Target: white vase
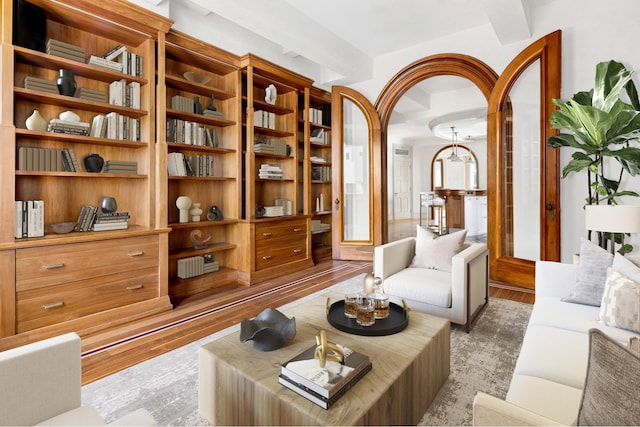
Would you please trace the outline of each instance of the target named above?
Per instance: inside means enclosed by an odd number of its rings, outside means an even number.
[[[176,206],[179,210],[179,223],[185,223],[189,222],[189,208],[191,207],[192,203],[191,199],[187,196],[179,196],[176,200]]]
[[[193,203],[193,204],[189,212],[191,216],[191,221],[194,222],[199,222],[201,218],[201,215],[203,211],[200,206],[200,203]]]
[[[26,128],[30,130],[42,131],[46,131],[47,127],[47,121],[43,118],[39,112],[39,110],[35,109],[32,114],[32,115],[28,117],[25,121]]]

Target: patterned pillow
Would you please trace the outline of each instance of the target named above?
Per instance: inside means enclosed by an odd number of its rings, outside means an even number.
[[[440,236],[435,235],[422,227],[418,227],[416,239],[416,254],[410,266],[411,267],[425,268],[451,272],[452,270],[452,257],[462,250],[466,236],[467,230],[461,230],[453,233]],[[436,237],[429,239],[429,234]]]
[[[607,277],[599,314],[601,319],[606,325],[631,330],[640,333],[640,285],[612,268],[607,269]]]
[[[640,399],[640,356],[606,335],[598,329],[589,330],[590,344],[588,365],[584,391],[578,416],[578,425],[640,425],[640,410],[638,406]]]
[[[582,238],[581,242],[578,271],[577,276],[577,284],[572,290],[569,296],[561,299],[562,301],[589,305],[600,306],[607,275],[607,268],[612,266],[613,259],[613,255],[604,249],[586,239]]]

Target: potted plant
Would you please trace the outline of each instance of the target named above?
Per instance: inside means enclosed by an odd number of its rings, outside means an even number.
[[[554,148],[571,147],[576,150],[562,172],[562,179],[572,173],[587,170],[588,195],[585,205],[607,204],[616,206],[618,197],[625,196],[639,197],[638,192],[620,189],[620,184],[625,173],[634,176],[640,173],[640,149],[635,141],[640,137],[640,103],[637,90],[632,78],[632,72],[626,69],[624,65],[615,61],[597,63],[596,70],[595,87],[588,91],[578,92],[567,102],[555,98],[552,102],[559,108],[551,115],[550,124],[561,132],[547,140],[547,145]],[[610,233],[599,233],[599,245],[606,248],[612,237]],[[631,245],[623,245],[619,251],[624,254],[632,250]],[[620,98],[623,90],[627,93],[628,103]],[[623,243],[621,234],[612,238],[618,243]],[[611,167],[611,163],[618,163],[619,169]]]

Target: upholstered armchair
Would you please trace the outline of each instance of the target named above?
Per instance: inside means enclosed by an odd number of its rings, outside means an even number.
[[[463,325],[468,333],[479,315],[488,303],[488,251],[486,243],[465,242],[466,231],[440,236],[436,236],[418,225],[417,237],[409,237],[379,246],[374,249],[374,275],[382,279],[385,293],[390,296],[391,301],[401,304],[403,299],[411,309],[449,319],[453,323]]]
[[[104,421],[92,406],[81,406],[81,339],[75,332],[63,335],[0,352],[0,425],[37,425],[93,426],[106,425]],[[114,422],[110,425],[126,425],[147,426],[156,425],[155,421],[145,409],[139,409]]]

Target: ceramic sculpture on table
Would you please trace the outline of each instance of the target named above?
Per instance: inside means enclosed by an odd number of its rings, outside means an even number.
[[[271,308],[267,308],[252,319],[245,319],[241,322],[240,341],[243,342],[250,340],[254,340],[253,347],[258,351],[271,351],[282,347],[286,340],[290,340],[294,338],[296,333],[295,317],[289,318],[277,310]]]

